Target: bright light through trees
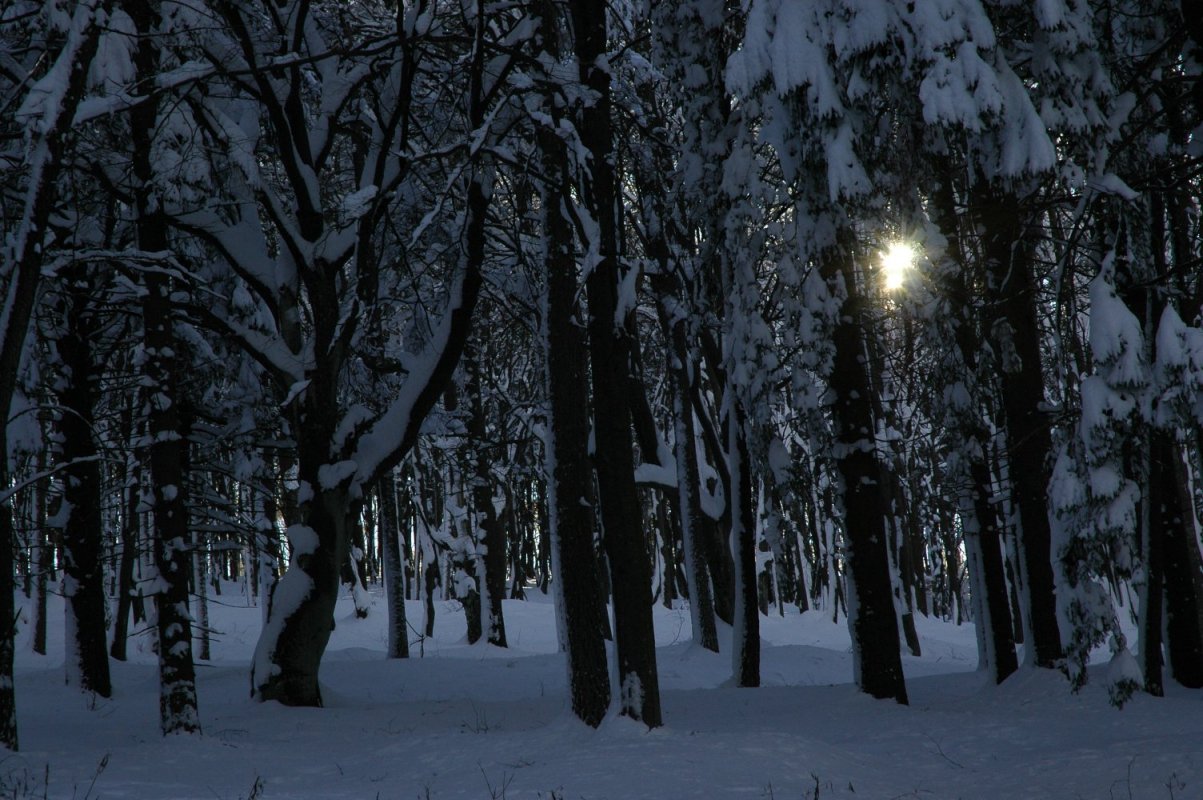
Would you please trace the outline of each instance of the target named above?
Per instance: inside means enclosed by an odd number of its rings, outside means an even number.
[[[881,268],[884,278],[884,288],[889,291],[900,289],[904,282],[909,271],[913,268],[916,257],[916,252],[914,246],[905,242],[894,242],[882,254]]]

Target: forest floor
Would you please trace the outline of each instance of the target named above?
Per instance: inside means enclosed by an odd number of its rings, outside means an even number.
[[[1059,672],[1025,669],[997,687],[977,671],[973,627],[919,619],[923,657],[904,657],[910,706],[870,699],[852,687],[852,659],[846,623],[815,612],[762,617],[763,689],[729,688],[730,658],[691,646],[688,610],[656,607],[655,618],[665,726],[652,732],[628,719],[611,717],[596,731],[576,722],[567,708],[565,660],[555,652],[554,612],[547,597],[505,602],[510,649],[464,644],[464,617],[457,603],[439,602],[433,639],[413,643],[410,660],[385,660],[385,605],[378,593],[367,619],[355,619],[349,597],[342,601],[321,676],[326,708],[298,709],[250,700],[248,668],[262,613],[230,586],[212,607],[213,660],[198,666],[202,736],[159,736],[157,669],[145,636],[131,644],[131,662],[114,664],[114,698],[90,697],[64,685],[61,601],[52,599],[49,655],[33,654],[24,628],[18,645],[17,688],[22,752],[0,757],[0,798],[308,799],[669,800],[675,798],[866,799],[1203,798],[1203,693],[1170,686],[1164,699],[1136,696],[1120,711],[1110,705],[1101,677],[1075,695]],[[421,604],[409,604],[410,620],[421,620]]]

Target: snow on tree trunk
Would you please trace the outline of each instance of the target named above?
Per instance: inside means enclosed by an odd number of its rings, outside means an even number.
[[[6,282],[0,315],[0,409],[7,421],[15,390],[18,368],[25,350],[28,327],[41,276],[46,226],[54,207],[56,181],[62,166],[63,149],[77,108],[85,93],[88,70],[96,52],[101,28],[97,16],[107,13],[108,5],[97,0],[85,0],[74,5],[58,50],[44,75],[26,87],[23,100],[14,117],[23,123],[27,133],[26,152],[27,176],[19,195],[20,212],[13,227],[5,226],[0,247],[0,275]],[[13,505],[11,496],[0,502],[0,748],[19,749],[13,665],[17,616],[14,601],[14,551]],[[0,424],[0,486],[9,486],[9,436],[7,424]]]
[[[827,255],[831,279],[844,286],[845,302],[833,335],[834,361],[830,379],[837,433],[836,458],[841,481],[848,580],[848,614],[853,643],[855,680],[861,690],[877,698],[892,698],[905,705],[907,698],[900,657],[900,642],[890,581],[880,468],[872,436],[877,427],[872,417],[871,396],[873,390],[867,370],[862,311],[863,302],[853,253],[847,249]]]
[[[405,603],[406,596],[404,567],[399,537],[401,532],[395,478],[389,472],[380,481],[377,488],[377,496],[380,510],[378,517],[384,553],[384,569],[388,614],[388,634],[387,657],[392,659],[409,657],[409,637]]]
[[[673,327],[673,339],[677,362],[674,367],[673,415],[675,424],[674,439],[678,493],[686,578],[688,589],[693,641],[705,649],[718,653],[719,648],[709,570],[697,542],[702,514],[699,496],[700,488],[697,448],[692,407],[686,398],[690,390],[687,367],[681,360],[685,358],[683,328],[679,324]]]
[[[1018,550],[1020,557],[1021,585],[1026,589],[1025,610],[1031,635],[1026,638],[1025,660],[1043,667],[1053,667],[1063,655],[1057,620],[1048,501],[1052,445],[1048,419],[1044,412],[1044,374],[1041,358],[1041,334],[1036,318],[1035,287],[1025,212],[1025,206],[1017,196],[996,187],[979,187],[973,196],[977,221],[982,226],[984,259],[990,277],[989,292],[997,312],[991,330],[1001,354],[1002,399],[1012,500],[1018,512]]]
[[[592,479],[588,456],[588,355],[579,317],[577,268],[567,204],[570,200],[560,177],[566,177],[568,166],[564,142],[556,131],[559,121],[554,87],[549,80],[546,98],[553,125],[540,125],[537,133],[541,162],[549,179],[542,184],[542,229],[547,273],[543,309],[549,415],[544,437],[547,517],[553,587],[557,611],[557,631],[566,657],[572,713],[594,728],[604,719],[611,697],[602,621],[606,612],[596,574],[594,542],[594,509],[588,500]],[[540,21],[546,48],[554,60],[560,58],[557,21],[546,17]]]
[[[624,390],[629,384],[629,332],[619,311],[618,227],[610,75],[604,63],[607,50],[607,4],[601,0],[584,0],[571,4],[575,50],[582,84],[597,96],[595,101],[580,111],[576,127],[589,162],[580,166],[581,196],[592,223],[588,242],[587,276],[589,345],[593,394],[595,457],[603,535],[611,575],[621,712],[654,728],[662,724],[653,627],[650,575],[635,484],[630,412]],[[623,297],[623,307],[633,307],[632,299]]]
[[[178,343],[170,298],[174,280],[162,272],[148,271],[143,278],[145,291],[142,300],[144,358],[143,377],[147,438],[145,448],[149,462],[154,561],[157,574],[155,598],[160,680],[160,723],[163,734],[200,732],[192,648],[192,622],[188,601],[188,584],[191,566],[184,468],[187,444],[180,407]],[[129,114],[132,149],[138,247],[146,252],[161,253],[169,249],[167,222],[160,197],[161,183],[153,157],[163,151],[155,135],[161,130],[158,100],[137,105]],[[159,7],[147,4],[134,9],[133,19],[140,36],[134,60],[139,78],[148,82],[160,69],[160,54],[155,34],[160,33]]]
[[[494,495],[494,482],[490,468],[491,459],[495,457],[499,447],[488,442],[489,433],[482,385],[484,367],[481,363],[481,344],[469,344],[466,357],[469,385],[470,414],[468,424],[469,433],[475,441],[475,450],[472,455],[472,472],[471,481],[475,526],[478,536],[478,553],[483,549],[478,571],[480,577],[482,621],[487,642],[499,647],[507,647],[503,607],[505,588],[506,553],[506,533]]]
[[[66,665],[68,683],[103,697],[111,696],[106,630],[106,603],[102,560],[101,474],[94,430],[97,383],[91,343],[99,333],[95,320],[95,309],[89,309],[89,291],[95,284],[78,268],[64,276],[67,284],[58,295],[55,350],[61,371],[56,391],[61,409],[56,420],[58,458],[65,465],[59,507],[54,517],[63,551],[63,572],[62,589],[67,619]]]

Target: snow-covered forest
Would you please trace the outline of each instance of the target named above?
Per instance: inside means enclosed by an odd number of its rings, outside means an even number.
[[[3,0],[0,22],[0,442],[0,795],[19,797],[835,797],[1198,796],[1203,766],[1188,744],[1202,734],[1203,640],[1203,3],[1198,0]],[[223,771],[170,770],[198,758]]]

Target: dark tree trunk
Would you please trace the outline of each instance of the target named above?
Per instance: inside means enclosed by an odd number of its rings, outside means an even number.
[[[756,525],[752,479],[746,436],[746,421],[736,399],[731,400],[733,406],[727,419],[728,445],[728,464],[731,471],[730,481],[732,497],[727,501],[733,505],[730,512],[732,533],[731,544],[734,551],[736,584],[735,624],[733,628],[733,672],[736,685],[742,687],[756,687],[760,685],[760,655],[759,612],[756,565]]]
[[[35,615],[32,648],[34,652],[43,655],[47,655],[47,622],[48,578],[53,565],[53,547],[51,530],[45,525],[47,517],[43,498],[39,497],[39,505],[37,516],[39,523],[39,531],[35,534],[37,553],[37,558],[33,565],[36,575],[34,579],[34,611]]]
[[[1164,439],[1165,433],[1153,430],[1149,463],[1150,471],[1146,501],[1150,505],[1143,515],[1147,521],[1141,533],[1141,559],[1144,569],[1144,579],[1140,589],[1140,610],[1139,653],[1141,667],[1145,680],[1145,691],[1158,698],[1164,694],[1163,675],[1164,660],[1163,656],[1164,634],[1167,629],[1165,609],[1168,590],[1166,579],[1166,550],[1168,527],[1173,525],[1172,486],[1161,482],[1168,477],[1163,459],[1167,456]]]
[[[542,126],[537,134],[544,168],[549,177],[543,186],[544,232],[547,254],[546,322],[547,374],[550,417],[548,425],[546,498],[549,550],[546,559],[554,571],[553,581],[565,628],[560,638],[567,651],[571,704],[575,715],[590,726],[597,727],[605,716],[611,697],[602,622],[606,614],[598,580],[594,543],[594,509],[590,499],[592,479],[588,457],[589,426],[587,384],[587,354],[577,300],[579,288],[571,227],[565,216],[567,169],[565,146],[557,133]],[[559,57],[553,4],[548,2],[543,21],[545,47],[553,57]],[[549,105],[554,109],[557,99],[549,97]]]
[[[956,429],[951,435],[960,461],[958,478],[966,483],[967,497],[961,496],[963,532],[966,537],[976,537],[980,570],[979,585],[972,588],[981,596],[975,598],[988,619],[988,628],[980,631],[990,663],[986,664],[996,683],[1000,683],[1018,669],[1014,635],[1016,619],[1012,616],[1004,566],[1005,562],[998,514],[992,499],[990,464],[987,460],[989,437],[982,421],[983,408],[978,408],[981,354],[984,348],[980,332],[981,321],[973,310],[966,274],[969,268],[957,224],[955,200],[951,181],[946,175],[935,192],[934,203],[940,225],[948,239],[949,273],[943,282],[957,356],[954,380],[962,381],[971,399],[967,408],[956,409]],[[975,621],[979,628],[986,622],[980,619]]]
[[[53,58],[69,58],[63,95],[57,104],[58,114],[32,132],[26,151],[34,155],[35,163],[31,171],[37,182],[26,188],[19,232],[0,251],[6,262],[1,265],[7,280],[4,298],[6,311],[0,331],[0,413],[8,420],[29,325],[38,291],[44,257],[44,237],[56,198],[56,184],[63,162],[62,155],[76,109],[85,92],[89,67],[96,52],[100,30],[93,16],[84,7],[76,7],[85,24],[77,39],[70,37],[67,45],[79,45],[75,52],[65,49]],[[0,746],[16,752],[19,743],[13,673],[17,616],[14,600],[15,537],[13,515],[13,498],[0,504]],[[0,425],[0,486],[9,486],[7,425]]]
[[[431,561],[424,566],[423,594],[424,608],[424,625],[423,634],[424,638],[433,638],[434,630],[436,611],[434,600],[434,587],[439,584],[439,565],[437,554],[432,554]]]
[[[504,524],[499,517],[493,501],[494,483],[489,466],[498,453],[489,447],[486,413],[481,382],[483,378],[479,347],[470,345],[466,360],[470,379],[469,393],[470,399],[469,433],[476,443],[473,458],[472,496],[477,524],[477,531],[485,550],[483,559],[484,575],[481,584],[484,590],[484,608],[487,643],[500,647],[507,647],[503,607],[505,591],[507,537]]]
[[[144,378],[147,391],[147,427],[153,521],[154,558],[160,584],[156,598],[160,687],[160,718],[163,734],[200,731],[192,647],[192,622],[188,611],[189,537],[183,468],[187,444],[178,408],[180,369],[170,299],[172,280],[160,272],[148,271],[144,277],[145,294],[142,300],[144,349],[145,353]],[[147,102],[135,107],[130,114],[136,201],[138,246],[147,253],[168,251],[167,222],[156,194],[154,166],[151,161],[152,137],[159,123],[157,102]],[[158,73],[159,57],[153,33],[159,25],[157,4],[142,4],[130,10],[140,35],[134,62],[143,81]]]
[[[701,508],[701,486],[693,408],[689,398],[692,392],[690,362],[684,320],[672,318],[663,301],[658,306],[661,327],[673,350],[669,360],[673,378],[674,453],[677,470],[678,499],[677,506],[680,523],[694,640],[703,648],[717,653],[719,649],[710,571],[702,540],[708,532],[707,523]],[[660,297],[667,295],[669,289],[664,278],[653,284]]]
[[[469,644],[474,644],[481,640],[483,635],[481,594],[479,588],[480,577],[477,573],[475,561],[463,558],[458,567],[466,574],[468,579],[465,583],[469,584],[470,588],[462,595],[458,597],[464,610],[466,625],[466,639]],[[458,586],[455,591],[460,591]]]
[[[854,641],[856,681],[861,690],[877,698],[892,698],[905,705],[907,697],[901,666],[899,637],[890,579],[880,465],[877,460],[870,383],[864,332],[867,321],[862,318],[863,299],[858,284],[859,278],[851,250],[828,254],[830,275],[842,277],[847,294],[834,334],[835,358],[830,382],[838,443],[837,466],[843,485],[844,528],[850,592],[855,591],[855,602],[848,601],[850,627]]]
[[[120,532],[121,551],[119,568],[117,606],[114,622],[114,631],[110,654],[116,660],[125,661],[127,657],[127,645],[129,624],[134,588],[134,569],[137,556],[140,515],[138,511],[139,498],[138,463],[132,456],[127,456],[122,468],[122,495],[123,509]],[[133,442],[133,398],[121,413],[123,442],[129,443]]]
[[[14,647],[18,616],[14,600],[15,585],[14,581],[13,506],[11,502],[0,505],[0,627],[0,685],[0,745],[14,751],[18,751],[18,737],[15,696],[13,677]],[[0,444],[5,447],[0,452],[7,452],[6,436],[0,432]],[[7,486],[7,470],[0,466],[0,477]]]
[[[378,484],[377,493],[380,509],[379,515],[380,535],[383,545],[384,574],[386,585],[388,616],[388,643],[387,658],[409,658],[408,627],[405,604],[406,597],[404,571],[400,541],[400,518],[394,476],[390,473],[384,476]]]
[[[615,179],[609,72],[601,65],[607,51],[607,4],[602,0],[581,0],[570,5],[575,49],[582,83],[595,93],[597,100],[580,111],[576,128],[590,160],[581,173],[582,196],[597,226],[598,241],[587,243],[599,256],[587,278],[589,317],[588,325],[594,407],[595,461],[600,498],[603,541],[610,568],[622,713],[655,728],[662,724],[652,619],[651,580],[634,477],[631,417],[625,391],[630,379],[630,335],[616,318],[619,284],[617,207],[619,200]]]
[[[990,665],[995,683],[1001,683],[1018,668],[1004,568],[1004,561],[997,513],[991,501],[990,476],[985,460],[975,459],[970,467],[972,499],[982,565],[982,579],[984,592],[983,607],[989,615],[990,627],[985,633],[991,640],[994,662]]]
[[[1025,606],[1031,638],[1029,653],[1037,666],[1054,667],[1063,656],[1057,620],[1047,493],[1051,471],[1050,456],[1052,447],[1049,422],[1041,408],[1044,402],[1044,372],[1041,359],[1041,334],[1036,315],[1036,287],[1024,205],[1016,195],[993,188],[979,187],[975,193],[976,217],[982,229],[985,262],[989,275],[989,301],[993,307],[992,339],[996,342],[1001,362],[1002,403],[1012,499],[1018,511],[1021,584],[1026,591]]]
[[[1203,566],[1200,555],[1195,510],[1187,468],[1172,433],[1155,431],[1153,448],[1153,474],[1150,483],[1150,516],[1158,520],[1164,544],[1165,633],[1171,675],[1178,683],[1189,688],[1203,688]]]
[[[102,558],[101,472],[93,431],[97,378],[90,344],[97,332],[94,318],[87,307],[90,284],[81,274],[67,274],[60,294],[61,333],[56,344],[62,370],[58,384],[59,412],[56,425],[59,436],[61,461],[65,465],[59,517],[62,521],[61,538],[64,574],[63,593],[67,603],[67,652],[67,681],[79,680],[80,689],[110,698],[111,692],[105,621],[106,604]]]

